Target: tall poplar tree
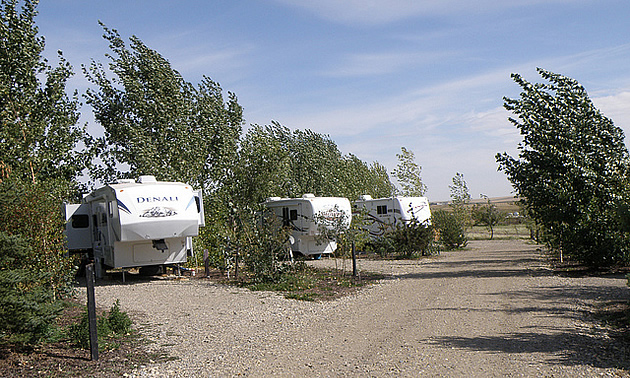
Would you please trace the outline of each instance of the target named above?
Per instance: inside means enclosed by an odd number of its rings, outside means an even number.
[[[504,98],[504,107],[516,116],[509,120],[518,128],[524,140],[518,145],[519,155],[517,159],[505,153],[495,156],[500,168],[505,172],[529,214],[537,223],[545,228],[551,246],[584,262],[594,265],[608,265],[628,261],[628,237],[621,232],[617,212],[627,185],[629,158],[622,130],[595,108],[586,91],[576,80],[538,68],[539,73],[546,83],[530,83],[517,74],[512,75],[513,80],[522,88],[519,99]]]
[[[98,89],[87,91],[87,101],[93,108],[96,120],[104,127],[104,137],[99,139],[101,164],[100,169],[95,171],[95,179],[110,181],[120,177],[135,178],[140,175],[154,175],[161,180],[186,182],[210,191],[223,185],[236,158],[238,144],[243,124],[242,109],[233,93],[228,93],[228,99],[224,99],[220,85],[205,76],[197,86],[187,82],[160,53],[147,47],[138,37],[132,36],[128,47],[117,31],[101,24],[112,53],[107,55],[110,60],[108,72],[101,63],[94,62],[83,70],[87,77]],[[113,79],[108,77],[109,72],[113,73]]]
[[[422,182],[421,173],[421,166],[416,163],[414,152],[403,147],[401,147],[401,153],[396,155],[399,161],[397,167],[392,173],[400,185],[401,187],[399,194],[403,196],[423,196],[427,189],[425,184]]]
[[[0,168],[5,176],[11,175],[15,179],[34,182],[55,179],[69,183],[75,181],[85,166],[86,156],[76,148],[85,136],[85,129],[77,125],[79,114],[77,93],[70,97],[66,94],[66,82],[73,74],[71,65],[58,52],[59,66],[52,68],[42,55],[45,45],[43,36],[38,36],[38,29],[35,23],[37,1],[29,0],[24,1],[21,9],[18,9],[19,0],[3,0],[0,14]]]

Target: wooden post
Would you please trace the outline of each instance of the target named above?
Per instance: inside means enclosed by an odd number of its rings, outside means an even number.
[[[352,253],[353,271],[353,277],[357,277],[357,265],[356,254],[356,250],[354,240],[352,243]]]
[[[89,326],[91,361],[97,361],[99,356],[98,355],[97,320],[96,314],[95,295],[94,288],[95,284],[94,265],[93,263],[86,265],[86,275],[87,297],[88,318]]]
[[[235,259],[235,271],[234,278],[237,279],[238,279],[238,274],[239,256],[239,249],[237,245],[235,251],[236,252]]]
[[[204,261],[205,277],[208,278],[209,276],[209,254],[207,249],[204,249],[204,252],[203,257]]]

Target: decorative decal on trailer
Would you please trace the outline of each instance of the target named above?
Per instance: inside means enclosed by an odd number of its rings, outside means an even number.
[[[148,218],[148,217],[152,218],[157,217],[168,217],[172,216],[177,215],[177,212],[173,209],[156,206],[148,210],[140,216],[143,217]]]
[[[117,200],[117,204],[119,209],[127,213],[127,214],[131,214],[131,212],[128,208],[123,202],[118,199]]]

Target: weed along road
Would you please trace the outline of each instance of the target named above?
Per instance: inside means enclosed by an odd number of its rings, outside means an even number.
[[[388,273],[391,277],[350,296],[324,303],[290,300],[276,294],[228,287],[201,280],[178,281],[166,280],[103,284],[96,287],[97,303],[104,308],[119,298],[122,309],[129,312],[152,342],[146,347],[166,351],[173,359],[167,362],[140,367],[132,376],[193,377],[260,376],[376,376],[452,376],[492,377],[497,376],[562,377],[626,376],[630,355],[622,341],[612,337],[587,313],[609,301],[630,300],[624,276],[561,277],[552,273],[535,245],[519,240],[504,241],[472,241],[467,250],[442,253],[439,257],[414,261],[359,261],[359,270]],[[334,260],[312,261],[314,265],[334,266]]]

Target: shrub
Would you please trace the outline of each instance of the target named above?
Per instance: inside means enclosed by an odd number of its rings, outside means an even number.
[[[433,211],[432,218],[433,225],[435,228],[439,236],[439,240],[446,249],[453,249],[462,248],[467,245],[468,241],[464,231],[464,226],[460,223],[455,215],[449,212],[442,210]]]
[[[396,252],[400,257],[409,258],[415,254],[419,254],[426,257],[429,253],[429,247],[434,238],[434,232],[433,227],[419,222],[414,217],[411,222],[404,224],[400,224],[395,227],[391,233],[387,234],[387,238],[391,239],[394,248]]]
[[[132,331],[132,322],[127,313],[120,311],[119,299],[112,306],[108,314],[103,314],[97,318],[97,335],[100,349],[106,348],[107,346],[111,345],[110,341],[124,336]],[[79,321],[68,328],[68,338],[78,347],[86,349],[90,348],[89,325],[89,321],[87,309],[81,315]]]
[[[399,223],[398,225],[389,227],[382,236],[373,239],[370,244],[373,250],[382,257],[389,255],[396,255],[402,258],[410,258],[417,254],[424,256],[432,255],[439,253],[439,248],[436,247],[434,241],[435,231],[433,226],[418,222],[414,219],[408,223]]]
[[[289,233],[288,229],[282,226],[278,218],[272,213],[268,211],[264,211],[258,214],[259,219],[253,219],[249,223],[241,222],[241,226],[245,234],[249,236],[243,244],[242,249],[243,262],[251,276],[251,280],[256,283],[272,282],[278,280],[290,268],[284,261],[288,260],[290,247],[288,243]]]
[[[4,232],[0,231],[0,343],[23,346],[32,345],[42,339],[50,331],[50,325],[62,308],[62,301],[55,301],[54,290],[47,284],[50,274],[24,266],[24,262],[32,252],[30,240],[18,235],[9,235]]]

